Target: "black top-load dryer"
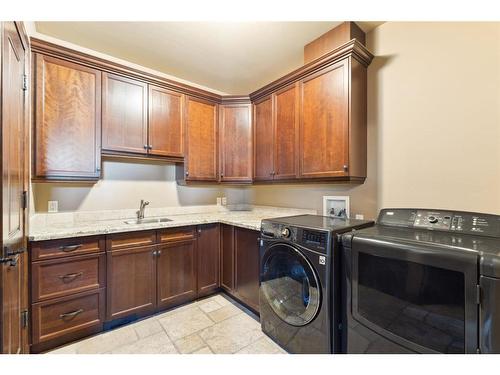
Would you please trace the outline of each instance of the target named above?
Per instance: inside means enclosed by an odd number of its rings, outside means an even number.
[[[500,216],[479,213],[425,209],[385,209],[380,212],[376,226],[343,235],[344,311],[343,350],[348,353],[500,353]]]

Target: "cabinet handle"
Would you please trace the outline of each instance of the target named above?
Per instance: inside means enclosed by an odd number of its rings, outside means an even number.
[[[72,312],[60,314],[59,317],[62,319],[70,318],[71,319],[82,313],[85,310],[81,309],[79,309],[77,310]]]
[[[59,276],[60,279],[64,281],[66,281],[66,280],[70,282],[83,275],[83,272],[79,272],[77,273],[73,273]]]
[[[82,244],[77,244],[75,245],[71,245],[61,246],[58,248],[64,252],[71,252],[76,250],[83,246]]]

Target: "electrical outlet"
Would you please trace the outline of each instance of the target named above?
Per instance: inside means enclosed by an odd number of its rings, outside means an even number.
[[[222,203],[222,198],[221,197],[217,197],[216,199],[217,205],[221,205]]]
[[[53,212],[51,213],[58,212],[58,201],[48,201],[48,212]]]
[[[227,206],[227,199],[226,197],[222,197],[221,202],[221,204],[225,206],[226,204]]]
[[[364,215],[362,214],[356,214],[355,217],[355,219],[360,220],[364,220]]]

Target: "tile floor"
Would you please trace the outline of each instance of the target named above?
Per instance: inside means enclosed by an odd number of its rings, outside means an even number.
[[[51,351],[49,354],[173,354],[181,353],[208,354],[282,354],[287,353],[266,336],[262,332],[258,321],[241,306],[224,295],[219,294],[174,309],[148,318]]]

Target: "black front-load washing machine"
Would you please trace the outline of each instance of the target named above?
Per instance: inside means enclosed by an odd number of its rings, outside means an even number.
[[[340,319],[339,306],[340,298],[339,291],[340,277],[338,239],[337,234],[373,225],[371,221],[352,220],[312,215],[301,215],[272,219],[262,220],[260,247],[260,319],[263,332],[290,353],[334,353],[340,351]]]

